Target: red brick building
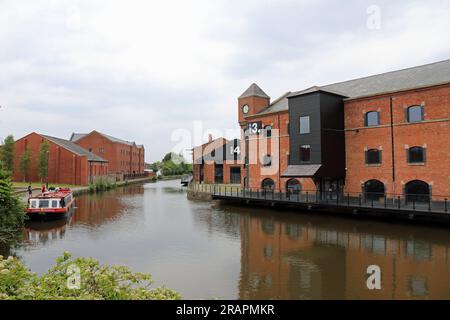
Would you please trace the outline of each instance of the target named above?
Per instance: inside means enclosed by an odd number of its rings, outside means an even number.
[[[229,141],[223,138],[218,138],[213,140],[211,134],[207,143],[198,146],[193,149],[193,177],[196,182],[211,184],[241,184],[240,140],[236,139]]]
[[[13,176],[14,181],[39,182],[37,161],[38,163],[39,151],[41,144],[45,141],[49,142],[48,165],[48,183],[80,185],[88,185],[94,178],[108,175],[108,161],[102,158],[70,141],[36,133],[33,132],[18,140],[15,143],[14,171]],[[31,157],[30,166],[26,178],[20,170],[20,159],[25,150],[29,150]]]
[[[130,174],[144,174],[145,166],[145,149],[143,145],[138,145],[134,142],[127,141],[120,139],[98,132],[95,130],[87,134],[77,133],[73,133],[70,140],[80,146],[109,161],[109,173]]]
[[[440,62],[332,84],[284,94],[273,102],[256,84],[252,84],[238,99],[239,126],[243,129],[242,144],[242,185],[248,188],[262,188],[280,191],[290,190],[317,191],[333,191],[333,194],[362,193],[370,197],[414,195],[417,199],[450,195],[450,168],[448,161],[450,154],[450,59]]]

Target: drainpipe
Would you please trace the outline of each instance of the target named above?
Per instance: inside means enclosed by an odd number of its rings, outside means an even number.
[[[280,147],[281,147],[280,141],[281,137],[281,128],[280,117],[280,113],[277,114],[278,120],[278,153],[279,161],[278,159],[279,165],[278,172],[279,190],[280,194],[282,192],[281,181],[281,172],[280,174],[281,166],[281,151]]]
[[[390,107],[390,122],[391,142],[391,148],[392,168],[392,172],[393,190],[394,196],[396,193],[396,181],[395,160],[395,150],[394,131],[393,110],[393,97],[391,96],[389,97]]]

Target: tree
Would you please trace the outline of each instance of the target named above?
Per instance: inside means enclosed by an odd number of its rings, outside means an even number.
[[[167,162],[171,160],[174,153],[170,152],[166,154],[163,159],[162,162]]]
[[[20,172],[22,173],[24,182],[26,181],[28,176],[31,159],[31,155],[29,150],[27,148],[21,156],[20,161]]]
[[[12,135],[8,135],[5,139],[0,154],[0,158],[3,163],[4,169],[10,173],[14,172],[13,171],[14,165],[14,143],[15,143],[14,139]]]
[[[159,161],[157,161],[155,162],[150,165],[150,169],[154,172],[156,173],[157,172],[162,168],[162,163]]]
[[[48,141],[44,140],[41,145],[39,150],[38,165],[38,175],[42,183],[43,181],[45,180],[43,179],[48,177],[48,166],[49,150],[50,146],[48,142]]]
[[[24,208],[19,198],[15,195],[9,173],[0,166],[0,241],[2,238],[2,233],[17,229],[19,227],[23,224],[25,214],[24,213]]]
[[[0,257],[0,300],[107,300],[177,300],[181,298],[179,293],[163,286],[152,288],[153,280],[150,274],[135,272],[124,266],[117,266],[103,265],[93,258],[73,258],[70,253],[64,251],[64,254],[56,259],[56,265],[40,276],[32,272],[18,259],[11,256],[7,258]]]

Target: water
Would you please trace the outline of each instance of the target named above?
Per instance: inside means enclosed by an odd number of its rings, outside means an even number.
[[[450,299],[450,230],[340,218],[317,214],[273,210],[268,208],[240,207],[214,203],[189,201],[178,180],[138,186],[131,186],[99,195],[85,195],[77,198],[77,210],[70,220],[44,223],[28,223],[24,233],[24,243],[11,251],[18,256],[34,271],[42,273],[54,263],[55,258],[67,250],[78,256],[89,256],[99,259],[102,263],[126,265],[137,271],[152,273],[156,285],[163,284],[180,292],[184,298],[193,299],[227,298],[232,299],[438,299]],[[381,290],[368,290],[366,284],[368,265],[378,265],[381,269]]]

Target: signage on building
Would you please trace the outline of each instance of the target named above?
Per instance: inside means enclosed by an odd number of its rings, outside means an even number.
[[[249,135],[258,134],[261,132],[262,128],[262,121],[256,121],[254,122],[249,122],[248,125],[247,130],[248,128],[248,133]]]

